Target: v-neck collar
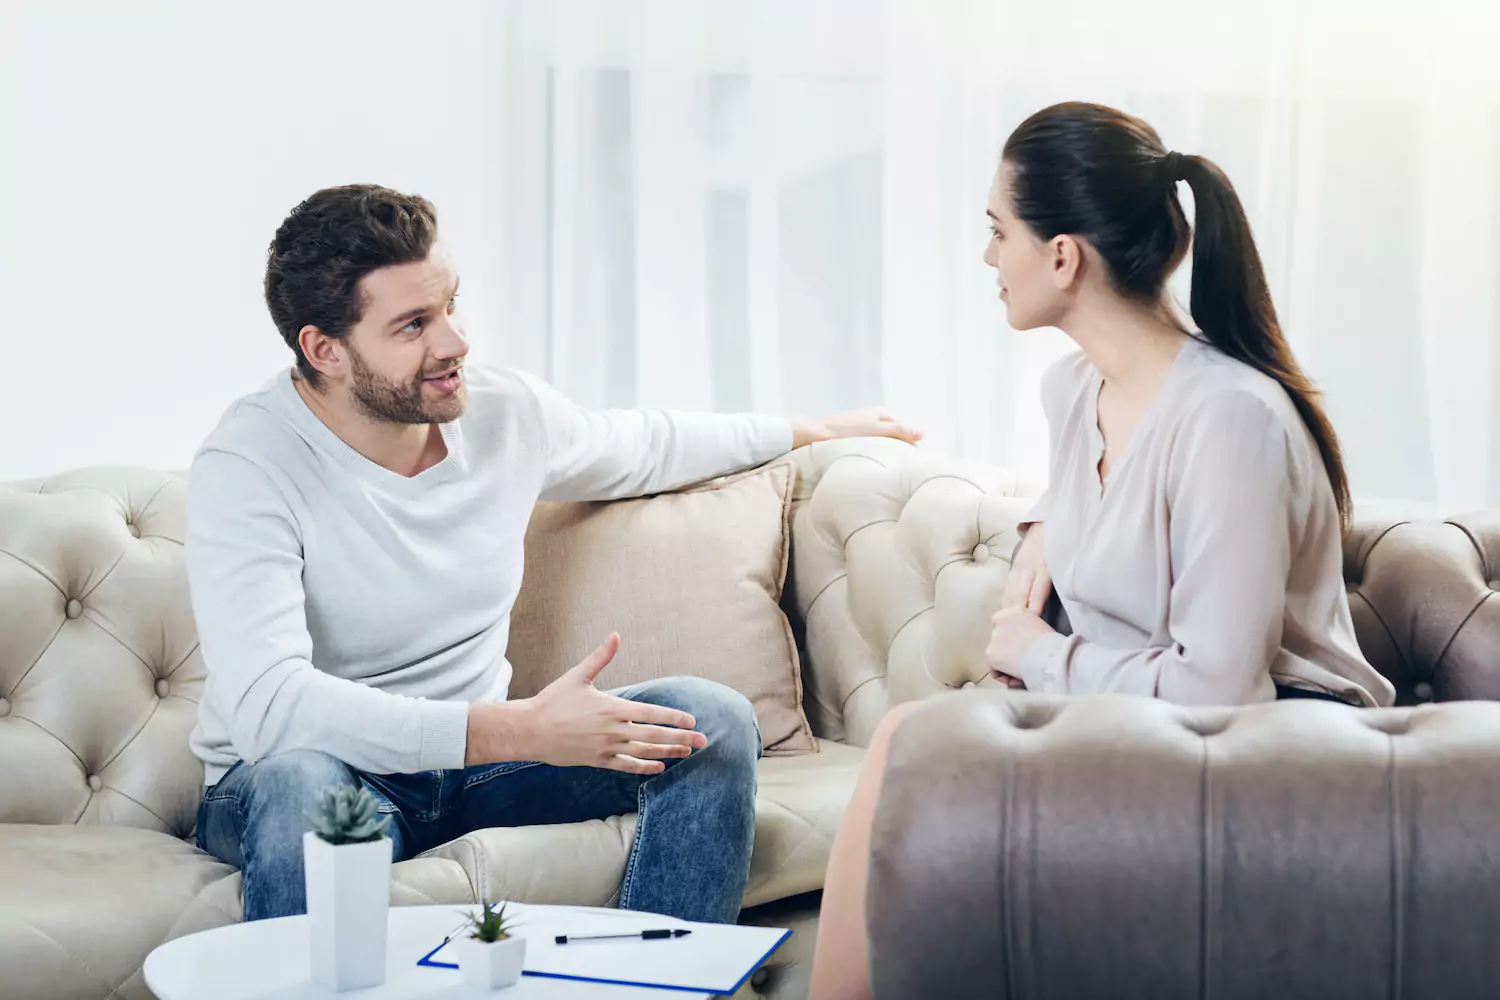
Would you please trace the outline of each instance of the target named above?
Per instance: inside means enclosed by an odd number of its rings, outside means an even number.
[[[410,493],[416,492],[464,473],[467,467],[460,421],[456,420],[440,424],[439,431],[445,442],[447,453],[443,459],[413,476],[406,476],[386,468],[371,460],[352,447],[318,417],[297,392],[290,369],[285,369],[278,377],[278,388],[295,423],[320,443],[324,449],[349,470],[372,484]]]
[[[1119,459],[1107,474],[1101,477],[1099,469],[1104,456],[1106,444],[1099,422],[1098,402],[1104,383],[1103,373],[1094,366],[1087,397],[1086,429],[1090,440],[1090,455],[1089,474],[1091,486],[1090,496],[1097,505],[1109,495],[1109,484],[1127,464],[1137,448],[1138,443],[1148,431],[1165,405],[1164,400],[1175,388],[1179,373],[1186,365],[1187,355],[1199,349],[1200,343],[1196,337],[1190,335],[1179,349],[1160,387],[1122,448]]]

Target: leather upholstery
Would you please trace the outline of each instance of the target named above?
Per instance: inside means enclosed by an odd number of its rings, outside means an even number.
[[[204,678],[181,558],[185,527],[185,482],[166,474],[135,470],[73,473],[0,491],[0,760],[26,762],[24,767],[0,767],[0,823],[100,823],[154,830],[182,837],[193,831],[202,779],[201,766],[186,748]]]
[[[1500,588],[1500,510],[1488,510],[1440,522],[1358,520],[1345,545],[1345,568],[1351,607],[1362,652],[1396,687],[1398,704],[1471,699],[1500,700],[1500,602],[1494,595]]]
[[[794,496],[792,569],[784,601],[805,644],[805,710],[817,735],[864,746],[891,705],[975,683],[991,684],[984,658],[991,614],[997,606],[1017,538],[1015,523],[1032,506],[1014,476],[998,468],[937,459],[891,440],[821,442],[792,454],[799,467],[799,486]]]
[[[1500,705],[1483,701],[1363,711],[1315,700],[1231,708],[1186,708],[1151,699],[1110,696],[1066,698],[985,692],[943,697],[917,708],[896,731],[876,819],[867,917],[877,1000],[1174,997],[1256,998],[1399,997],[1458,999],[1494,997],[1500,969],[1492,934],[1500,915]]]

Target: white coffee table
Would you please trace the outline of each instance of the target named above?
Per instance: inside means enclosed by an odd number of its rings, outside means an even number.
[[[463,906],[391,907],[387,951],[387,979],[383,986],[337,993],[310,982],[307,918],[298,916],[231,925],[179,938],[159,946],[148,957],[144,967],[145,984],[162,1000],[273,1000],[324,1000],[335,997],[362,1000],[390,1000],[421,997],[436,1000],[692,1000],[706,1000],[711,994],[599,984],[526,975],[514,986],[494,993],[464,985],[457,970],[417,966],[417,962],[460,925]],[[594,915],[617,914],[621,911],[573,907],[531,906],[527,910],[570,911]]]

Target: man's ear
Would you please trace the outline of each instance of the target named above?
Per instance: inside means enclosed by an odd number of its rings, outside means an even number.
[[[344,353],[340,348],[338,340],[327,335],[317,326],[309,324],[301,328],[298,337],[302,352],[312,366],[323,376],[336,378],[344,373],[345,366]]]
[[[1080,240],[1071,235],[1061,234],[1053,238],[1048,245],[1051,256],[1051,271],[1055,287],[1064,291],[1070,289],[1081,279],[1084,266],[1084,248]]]

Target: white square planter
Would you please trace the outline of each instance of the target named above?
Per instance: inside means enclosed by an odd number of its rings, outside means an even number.
[[[463,980],[469,985],[490,989],[496,989],[514,985],[521,977],[524,961],[526,940],[520,937],[512,937],[494,942],[483,942],[466,935],[457,940],[459,965]]]
[[[386,837],[366,843],[331,845],[311,832],[304,833],[304,856],[311,973],[313,981],[335,992],[385,983],[392,840]]]

